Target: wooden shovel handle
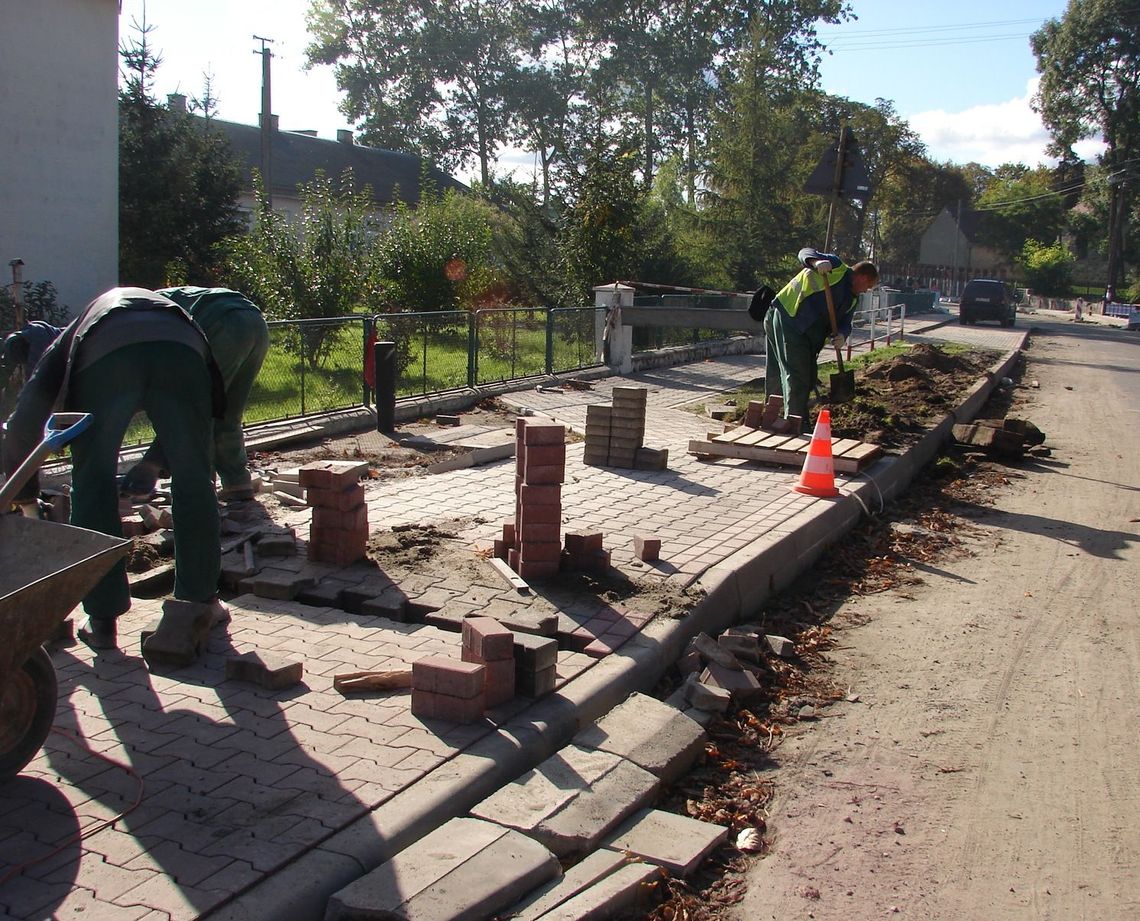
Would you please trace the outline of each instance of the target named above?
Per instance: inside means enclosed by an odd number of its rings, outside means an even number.
[[[839,335],[838,331],[837,318],[832,293],[828,279],[826,275],[820,275],[823,281],[826,300],[831,325],[833,344],[835,351],[839,373],[842,374],[844,371],[843,361],[840,348],[834,344],[834,338]]]

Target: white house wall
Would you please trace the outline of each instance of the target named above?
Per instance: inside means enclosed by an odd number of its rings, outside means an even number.
[[[0,44],[0,267],[5,284],[11,282],[10,260],[23,259],[25,281],[51,281],[58,289],[60,300],[74,311],[117,282],[118,216],[118,138],[117,96],[119,0],[0,0],[3,28]]]

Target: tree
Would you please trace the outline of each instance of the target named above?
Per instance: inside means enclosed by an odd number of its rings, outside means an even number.
[[[1033,103],[1052,136],[1052,152],[1060,156],[1069,155],[1077,141],[1099,135],[1107,146],[1102,161],[1108,169],[1113,192],[1108,251],[1108,284],[1115,285],[1121,272],[1121,260],[1134,198],[1135,164],[1140,155],[1140,9],[1131,0],[1071,0],[1061,20],[1051,19],[1030,37],[1041,81]]]
[[[565,293],[561,299],[566,305],[579,306],[590,300],[592,287],[630,277],[639,266],[644,253],[644,242],[639,231],[645,192],[636,179],[637,158],[631,147],[617,153],[602,149],[591,156],[580,176],[576,176],[570,189],[572,200],[562,217],[559,241],[565,267]]]
[[[1019,260],[1025,273],[1026,284],[1034,293],[1053,296],[1067,295],[1071,285],[1071,276],[1074,259],[1065,246],[1059,242],[1047,244],[1030,239],[1025,242]]]
[[[988,214],[982,228],[980,241],[994,248],[1011,260],[1017,259],[1022,253],[1028,239],[1053,243],[1060,239],[1065,223],[1064,197],[1054,189],[1054,172],[1044,165],[1033,169],[1020,164],[1004,164],[995,170],[991,182],[978,199],[974,210]]]
[[[486,202],[449,188],[442,196],[425,189],[414,212],[405,203],[397,203],[390,230],[378,240],[377,273],[381,283],[382,309],[390,312],[451,310],[478,307],[483,294],[493,288],[496,278],[489,259],[494,211]]]
[[[226,248],[227,280],[261,306],[269,318],[294,320],[338,317],[378,308],[378,261],[371,189],[355,190],[351,171],[347,169],[337,183],[319,172],[312,182],[300,186],[301,216],[291,222],[270,207],[259,176],[254,180],[259,203],[254,226],[249,234],[229,239]],[[315,326],[303,345],[305,356],[312,367],[318,366],[324,357],[329,326]]]
[[[519,34],[514,0],[315,0],[307,19],[314,39],[307,52],[309,62],[334,65],[339,87],[347,94],[342,108],[350,119],[363,122],[361,136],[369,144],[427,156],[448,169],[477,161],[484,185],[490,181],[490,164],[499,147],[507,140],[510,115],[507,104],[518,67]]]
[[[808,126],[804,97],[779,77],[776,42],[763,26],[756,26],[736,68],[737,74],[715,116],[712,140],[714,155],[707,171],[700,215],[706,232],[716,239],[720,262],[731,286],[738,290],[755,290],[761,282],[777,282],[791,265],[777,263],[803,246],[806,212],[800,187],[806,174],[800,164],[802,139]]]
[[[207,85],[204,119],[159,105],[153,94],[154,77],[161,60],[147,42],[152,28],[144,23],[138,27],[139,38],[119,51],[125,67],[125,85],[119,96],[119,275],[123,283],[155,288],[178,282],[208,284],[215,279],[220,265],[217,244],[245,228],[236,205],[241,187],[241,170],[225,138],[209,123],[215,103]]]

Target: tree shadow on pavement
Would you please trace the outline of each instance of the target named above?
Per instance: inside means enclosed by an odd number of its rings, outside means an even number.
[[[957,507],[956,511],[963,510],[962,514],[978,518],[985,517],[988,526],[1053,537],[1060,542],[1076,547],[1092,555],[1108,559],[1123,560],[1120,551],[1128,549],[1130,545],[1140,542],[1140,533],[1095,528],[1080,524],[1037,515],[1002,511],[966,502]]]
[[[345,743],[345,737],[329,738],[327,764],[300,744],[285,712],[290,700],[305,689],[274,692],[224,679],[224,669],[195,667],[167,673],[151,673],[140,657],[110,652],[90,662],[72,656],[57,664],[63,676],[57,723],[82,736],[94,736],[110,727],[120,747],[99,745],[141,777],[143,800],[112,828],[91,837],[42,880],[59,888],[62,902],[76,877],[95,876],[81,863],[102,863],[109,872],[127,863],[132,876],[129,884],[115,880],[113,892],[104,892],[95,878],[92,886],[97,896],[119,906],[143,905],[169,913],[174,918],[195,917],[236,897],[373,808],[356,795],[368,775],[381,776],[383,767],[366,759],[333,757],[332,749]],[[124,787],[129,772],[102,767],[93,774],[90,754],[66,756],[54,747],[45,754],[62,781],[76,787],[110,816],[126,808],[135,796]],[[234,651],[224,630],[212,631],[207,658]],[[80,690],[88,691],[94,704],[78,699]],[[354,778],[343,782],[341,770]],[[121,834],[134,841],[114,841]]]

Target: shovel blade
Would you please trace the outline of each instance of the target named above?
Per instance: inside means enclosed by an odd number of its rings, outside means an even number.
[[[855,396],[855,371],[844,371],[830,374],[830,400],[835,403],[841,403],[851,401]]]

